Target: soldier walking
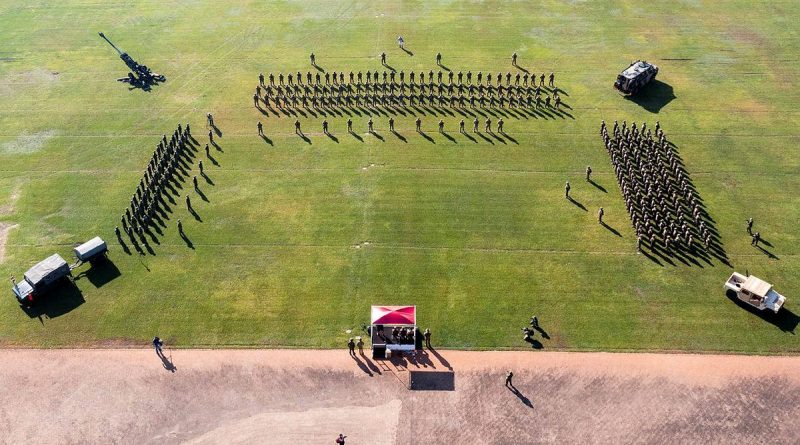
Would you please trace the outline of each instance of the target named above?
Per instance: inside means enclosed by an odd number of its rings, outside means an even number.
[[[209,127],[215,127],[214,120],[212,115],[209,111],[209,113],[207,113],[207,123]]]
[[[441,61],[442,57],[441,53],[437,53],[436,56],[436,62],[437,66],[441,66]]]
[[[310,55],[310,61],[312,66],[316,66],[315,58],[315,54],[312,52]]]
[[[415,120],[416,130],[417,132],[421,132],[421,118],[417,117],[416,122]]]
[[[475,119],[473,121],[473,133],[478,133],[479,129],[479,120],[476,116]]]
[[[570,197],[569,195],[571,187],[569,181],[566,181],[565,188],[565,197],[566,199],[570,199]]]
[[[431,334],[430,330],[426,328],[426,329],[423,335],[424,335],[426,349],[427,348],[432,350],[430,342]]]
[[[587,166],[586,171],[586,181],[591,182],[591,178],[590,178],[592,171],[591,167],[589,166]]]
[[[352,119],[348,118],[347,123],[347,129],[348,133],[352,133]]]
[[[497,128],[499,133],[504,133],[504,122],[502,118],[500,118],[497,123]]]
[[[389,126],[389,130],[392,132],[394,132],[395,131],[394,126],[394,120],[391,116],[388,122]]]
[[[517,57],[518,57],[516,52],[515,51],[512,55],[511,60],[512,58],[512,66],[517,67]]]
[[[549,76],[549,85],[550,87],[554,87],[554,74],[552,71]]]
[[[752,235],[752,238],[751,245],[758,247],[758,243],[760,242],[760,232],[756,232],[756,233]]]
[[[444,124],[443,120],[440,120],[438,124],[438,129],[439,133],[444,133]]]
[[[295,127],[295,133],[299,135],[302,135],[301,129],[301,125],[299,120],[296,120],[294,125]]]
[[[752,230],[753,224],[753,218],[751,217],[746,221],[747,225],[747,233],[752,236],[753,234]]]
[[[600,207],[598,213],[598,222],[603,225],[603,221],[604,211],[603,207]]]
[[[373,121],[371,117],[370,118],[368,122],[368,131],[369,133],[373,133]]]
[[[328,121],[325,119],[322,124],[323,129],[323,133],[327,135],[328,133]]]
[[[514,389],[513,380],[513,376],[514,376],[513,372],[509,370],[506,375],[505,382],[505,386],[508,388]]]
[[[263,130],[263,124],[259,121],[258,120],[257,127],[259,137],[264,135]]]
[[[348,345],[349,353],[350,355],[354,357],[356,356],[355,351],[355,343],[353,338],[350,338],[347,344]]]
[[[487,118],[485,122],[485,132],[490,133],[491,133],[491,119],[489,118]]]
[[[459,123],[459,132],[463,134],[465,133],[465,123],[463,119],[461,119]]]

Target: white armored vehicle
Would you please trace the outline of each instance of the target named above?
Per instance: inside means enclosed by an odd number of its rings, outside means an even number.
[[[732,298],[737,298],[741,301],[750,305],[759,310],[763,310],[768,309],[776,313],[778,312],[785,302],[785,297],[774,290],[770,284],[754,276],[747,276],[734,272],[725,283],[726,295]]]

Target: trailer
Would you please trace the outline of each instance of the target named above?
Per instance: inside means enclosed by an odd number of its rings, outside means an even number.
[[[108,251],[107,243],[99,237],[96,237],[74,248],[74,254],[79,263],[92,262],[105,259]]]

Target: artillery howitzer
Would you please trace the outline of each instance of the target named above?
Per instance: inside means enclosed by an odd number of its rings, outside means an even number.
[[[117,52],[122,60],[131,71],[129,72],[127,77],[117,79],[118,81],[132,84],[146,86],[156,83],[166,81],[166,77],[160,74],[154,73],[145,65],[140,64],[133,59],[126,53],[121,51],[101,32],[98,34],[111,45]]]

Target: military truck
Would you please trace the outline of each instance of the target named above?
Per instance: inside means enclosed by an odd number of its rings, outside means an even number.
[[[614,84],[614,88],[625,95],[633,95],[640,91],[644,86],[655,78],[659,70],[657,66],[641,60],[638,60],[634,62],[620,74]]]
[[[741,301],[750,305],[759,310],[769,309],[776,313],[780,310],[785,301],[785,297],[774,290],[771,284],[752,275],[747,276],[734,272],[725,283],[726,295],[730,298],[737,298]]]
[[[71,271],[70,267],[64,259],[58,254],[54,254],[30,268],[24,275],[22,281],[18,283],[12,278],[13,286],[12,290],[20,304],[24,306],[30,306],[47,290],[56,283],[65,278],[71,276]]]

